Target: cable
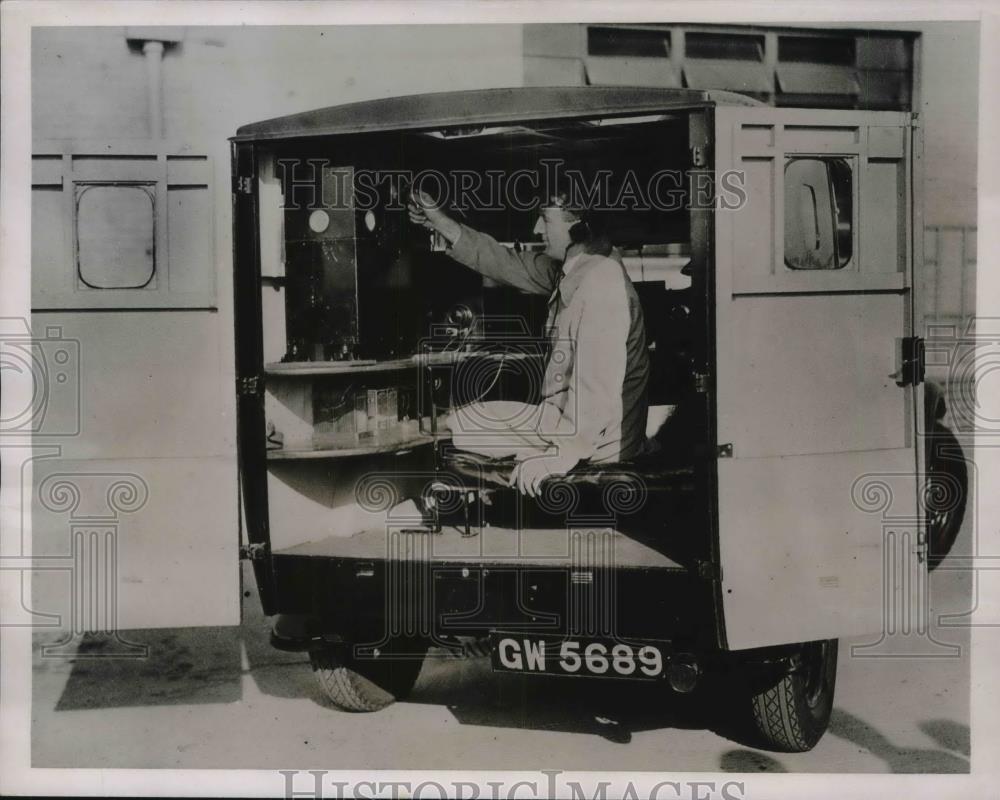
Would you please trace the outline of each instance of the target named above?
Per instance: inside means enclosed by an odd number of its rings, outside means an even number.
[[[498,367],[495,375],[490,385],[481,395],[471,402],[474,403],[478,403],[489,394],[495,386],[499,379],[503,367],[504,361],[506,357],[506,353],[501,353]]]

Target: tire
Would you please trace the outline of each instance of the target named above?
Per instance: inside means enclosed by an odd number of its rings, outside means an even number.
[[[926,522],[928,541],[928,569],[933,570],[941,563],[951,550],[960,530],[964,517],[968,492],[968,468],[958,441],[949,429],[939,422],[935,422],[926,446],[926,468],[927,476],[925,494]]]
[[[826,731],[832,710],[836,676],[838,645],[837,640],[823,640],[802,645],[799,662],[793,669],[754,688],[751,693],[752,715],[755,733],[767,749],[784,752],[805,752],[812,749]]]
[[[383,651],[378,658],[355,658],[352,653],[352,645],[347,645],[310,652],[310,661],[320,687],[328,699],[341,710],[356,712],[371,712],[378,711],[407,696],[414,686],[423,662],[423,657],[426,647],[394,648],[395,652],[391,654]]]

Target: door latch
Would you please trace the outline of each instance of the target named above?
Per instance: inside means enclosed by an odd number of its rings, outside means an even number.
[[[240,560],[244,560],[257,561],[266,559],[269,553],[268,545],[264,543],[253,543],[246,545],[240,545],[239,552]]]
[[[253,194],[253,179],[249,176],[236,176],[234,180],[234,192],[245,194]]]
[[[892,376],[896,381],[897,385],[902,387],[918,385],[924,381],[925,373],[925,343],[922,337],[905,337],[898,340],[900,350],[899,357],[900,369]]]
[[[251,376],[247,377],[242,377],[237,379],[237,392],[239,396],[252,396],[261,394],[263,389],[263,379],[259,376]]]

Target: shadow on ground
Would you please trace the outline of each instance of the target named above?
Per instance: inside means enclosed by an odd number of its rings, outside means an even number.
[[[636,733],[665,729],[707,729],[735,741],[743,741],[745,737],[723,718],[717,703],[705,690],[679,696],[662,683],[641,683],[608,679],[603,680],[493,673],[488,658],[457,660],[431,657],[426,663],[409,702],[444,705],[462,725],[544,730],[595,735],[613,743],[628,744]]]
[[[898,747],[872,726],[850,713],[835,709],[831,718],[829,732],[852,742],[885,761],[891,773],[968,773],[970,768],[968,760],[945,750]],[[968,726],[945,720],[932,720],[920,724],[919,728],[943,747],[961,752],[963,744],[966,749],[964,754],[968,756],[969,730]]]

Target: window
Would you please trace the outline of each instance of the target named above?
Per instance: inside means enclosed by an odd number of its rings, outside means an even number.
[[[668,57],[670,50],[670,32],[638,28],[588,27],[588,54],[594,56]]]
[[[851,167],[846,158],[793,158],[786,161],[784,175],[785,242],[784,261],[787,267],[796,270],[820,270],[841,269],[851,262],[853,247],[853,183]]]
[[[32,306],[35,310],[90,309],[215,308],[214,210],[211,190],[212,166],[209,158],[185,143],[156,140],[101,142],[61,140],[54,142],[36,142],[32,162]]]
[[[83,286],[92,289],[145,289],[152,284],[156,273],[154,200],[156,184],[77,184],[76,204],[77,274]]]
[[[855,39],[850,37],[802,36],[781,36],[778,40],[778,61],[812,63],[851,66],[855,65]]]
[[[754,35],[727,33],[690,32],[685,35],[685,54],[687,58],[739,60],[763,62],[765,38],[761,35]]]

